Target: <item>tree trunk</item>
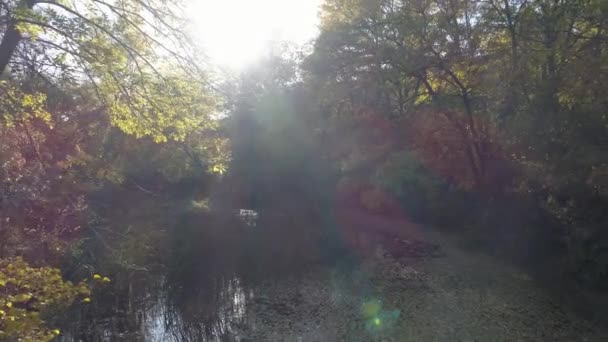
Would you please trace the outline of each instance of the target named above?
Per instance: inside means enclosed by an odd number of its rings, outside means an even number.
[[[16,28],[14,22],[11,22],[8,26],[7,30],[0,44],[0,74],[3,74],[9,63],[13,55],[16,48],[21,40],[21,36],[19,32]]]
[[[509,0],[504,0],[505,12],[507,23],[507,28],[510,36],[511,44],[511,75],[510,73],[508,88],[502,115],[502,119],[513,114],[517,106],[517,87],[519,79],[519,72],[518,68],[519,64],[518,45],[518,39],[514,20],[512,11],[509,5]]]
[[[483,160],[476,141],[479,137],[479,136],[475,127],[471,104],[468,98],[468,94],[465,92],[463,98],[469,126],[469,131],[464,127],[458,123],[457,119],[448,111],[442,111],[443,115],[452,123],[453,123],[460,133],[465,145],[465,153],[469,161],[475,187],[481,189],[484,183],[483,180],[485,171],[484,169]],[[432,87],[426,78],[426,76],[422,76],[420,80],[426,87],[431,97],[434,101],[437,101],[437,94]],[[464,89],[462,83],[458,82],[460,86]],[[455,79],[456,76],[452,74]]]
[[[22,38],[21,34],[17,29],[17,20],[14,18],[9,18],[6,31],[0,43],[0,75],[4,73],[9,63],[12,58],[17,47]],[[18,8],[32,9],[35,4],[35,0],[24,0],[19,3]]]

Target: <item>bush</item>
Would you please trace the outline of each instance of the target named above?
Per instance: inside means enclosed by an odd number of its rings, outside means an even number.
[[[384,164],[379,167],[371,178],[372,184],[396,197],[409,215],[416,219],[427,219],[433,216],[441,207],[442,195],[447,189],[445,184],[436,177],[419,162],[412,153],[404,152],[400,152],[392,155]]]
[[[0,259],[0,340],[11,339],[16,339],[20,341],[49,341],[59,334],[59,330],[48,327],[43,319],[46,314],[55,313],[58,308],[64,308],[70,305],[80,296],[89,302],[90,290],[84,282],[74,285],[70,282],[62,279],[59,269],[44,267],[32,267],[21,258]]]

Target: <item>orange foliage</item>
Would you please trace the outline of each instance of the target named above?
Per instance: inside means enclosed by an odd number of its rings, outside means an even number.
[[[511,181],[513,174],[505,149],[499,142],[495,127],[488,121],[475,118],[474,123],[477,135],[473,135],[467,125],[467,121],[462,114],[452,112],[447,113],[431,110],[424,110],[408,120],[405,128],[410,148],[427,168],[449,183],[464,189],[473,189],[481,184],[476,184],[473,162],[480,170],[480,178],[483,188],[478,190],[491,191],[501,189]]]

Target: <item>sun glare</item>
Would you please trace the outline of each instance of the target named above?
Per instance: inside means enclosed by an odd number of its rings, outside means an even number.
[[[318,13],[321,0],[192,0],[191,14],[196,30],[196,34],[211,62],[223,67],[238,69],[245,67],[263,55],[272,41],[287,41],[299,44],[304,43],[313,38],[317,31]]]

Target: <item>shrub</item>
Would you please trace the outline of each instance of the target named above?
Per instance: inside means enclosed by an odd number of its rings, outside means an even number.
[[[20,257],[11,259],[0,259],[0,340],[9,339],[16,339],[20,341],[49,341],[61,332],[57,329],[53,329],[47,326],[43,318],[50,313],[56,313],[57,309],[64,308],[72,304],[77,298],[82,297],[85,301],[89,300],[90,291],[87,285],[82,282],[75,285],[68,281],[63,280],[59,269],[47,267],[32,267]]]
[[[420,163],[412,153],[406,152],[400,152],[394,154],[382,165],[378,168],[371,179],[372,183],[380,189],[384,190],[398,198],[409,215],[417,219],[423,219],[433,215],[440,206],[441,197],[445,189],[444,183],[436,177]]]

